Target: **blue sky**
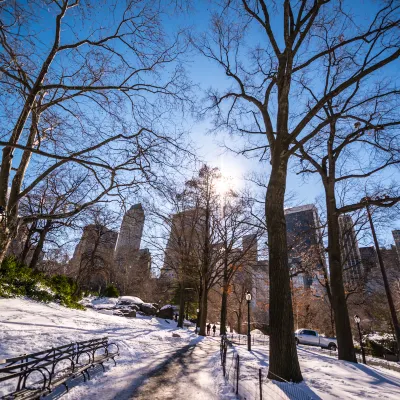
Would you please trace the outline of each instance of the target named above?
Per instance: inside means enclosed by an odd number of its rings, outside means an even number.
[[[190,132],[190,136],[198,150],[201,157],[210,164],[220,167],[224,174],[232,177],[239,187],[243,185],[243,175],[253,172],[263,173],[267,176],[269,172],[269,164],[262,164],[254,159],[250,160],[225,151],[218,143],[226,140],[231,142],[231,139],[220,134],[216,136],[206,133],[212,128],[211,121],[207,119],[199,122],[187,114],[185,124]],[[187,63],[187,68],[189,76],[193,82],[199,85],[198,97],[201,99],[205,90],[210,87],[223,87],[228,85],[228,81],[222,69],[199,55],[190,52]],[[208,0],[193,2],[193,9],[177,18],[175,14],[171,18],[165,17],[167,31],[175,31],[179,26],[189,27],[193,31],[200,32],[207,29],[212,5]],[[287,186],[288,190],[297,194],[296,205],[300,204],[313,203],[317,197],[323,194],[321,185],[317,177],[309,177],[306,182],[300,177],[290,172],[288,178]],[[358,0],[353,2],[363,8],[356,10],[366,16],[377,4],[372,0]],[[382,236],[382,242],[386,244],[393,242],[389,228]],[[279,26],[279,16],[274,16],[273,25],[277,34],[282,36]],[[393,228],[400,228],[400,220],[393,221]],[[386,174],[386,179],[397,178],[391,174]],[[45,30],[40,34],[45,35],[49,32]],[[397,71],[393,70],[391,72],[397,76]],[[259,39],[255,36],[254,41]],[[95,11],[102,13],[99,9]]]
[[[191,132],[191,138],[199,149],[199,154],[210,164],[221,167],[223,173],[231,176],[238,186],[243,185],[242,176],[255,171],[268,176],[269,166],[261,163],[254,159],[246,159],[245,157],[236,155],[222,148],[218,143],[228,140],[231,144],[232,140],[222,134],[214,135],[207,132],[213,127],[210,119],[198,122],[188,117],[187,124]],[[223,70],[207,59],[199,55],[191,54],[188,69],[189,75],[193,82],[199,84],[203,94],[210,86],[219,88],[230,85]],[[287,190],[296,193],[295,205],[300,204],[314,203],[318,199],[323,201],[323,190],[319,178],[315,176],[309,176],[305,179],[289,171]],[[182,25],[189,26],[192,31],[201,32],[207,29],[212,5],[207,1],[194,2],[193,9],[187,14],[180,18]],[[359,18],[365,19],[376,8],[376,2],[365,0],[359,0],[351,3],[355,14],[359,14]],[[390,230],[400,227],[400,220],[394,220],[392,226],[380,231],[380,237],[382,244],[387,245],[394,242]],[[272,20],[275,33],[282,37],[282,31],[279,24],[279,16],[275,16]],[[381,177],[388,181],[398,178],[398,172],[388,171]],[[393,66],[385,71],[394,77],[398,76],[397,67]],[[372,245],[367,240],[363,245]],[[202,92],[197,96],[202,97]],[[255,36],[254,41],[259,40]]]

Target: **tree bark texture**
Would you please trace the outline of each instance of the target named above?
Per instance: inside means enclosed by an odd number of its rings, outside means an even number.
[[[207,291],[203,288],[202,294],[200,308],[200,326],[199,335],[204,336],[206,336],[207,314],[208,308],[208,295]]]
[[[275,148],[271,158],[272,168],[266,196],[266,219],[268,235],[269,259],[270,294],[270,361],[268,378],[278,380],[282,378],[289,381],[298,382],[303,380],[298,360],[294,332],[294,322],[288,260],[286,225],[284,210],[284,198],[285,194],[288,160],[279,149]]]
[[[224,336],[227,332],[226,331],[227,311],[228,291],[229,286],[226,274],[224,274],[223,286],[222,291],[221,309],[220,320],[220,334]]]
[[[326,196],[328,233],[328,252],[330,272],[330,283],[332,302],[332,309],[333,307],[338,347],[338,355],[339,359],[353,362],[357,362],[354,347],[351,328],[346,299],[343,281],[343,271],[341,259],[340,233],[339,228],[338,216],[335,197],[333,192],[334,188],[329,188]]]
[[[179,309],[178,324],[177,326],[181,328],[183,328],[184,317],[185,309],[185,295],[184,286],[181,282],[179,286],[180,296]]]

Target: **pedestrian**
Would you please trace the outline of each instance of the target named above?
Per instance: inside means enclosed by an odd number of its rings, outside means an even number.
[[[212,324],[208,323],[207,328],[207,335],[210,335],[211,325]]]
[[[213,336],[215,336],[216,330],[216,325],[214,324],[212,328],[213,332]]]

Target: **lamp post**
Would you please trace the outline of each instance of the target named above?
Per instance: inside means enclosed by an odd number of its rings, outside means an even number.
[[[373,238],[375,247],[382,276],[387,299],[388,301],[392,322],[395,332],[398,349],[398,354],[400,354],[400,327],[391,291],[385,268],[376,233],[371,214],[369,205],[371,200],[375,200],[382,201],[388,200],[388,196],[383,196],[382,198],[376,197],[374,199],[367,197],[361,199],[361,203],[364,203],[366,208],[368,218],[370,225],[371,231]]]
[[[195,331],[197,335],[198,326],[199,322],[199,313],[200,311],[198,307],[196,310],[197,315],[196,322],[196,327]]]
[[[361,331],[360,327],[360,323],[361,319],[357,314],[356,316],[355,314],[354,319],[357,325],[359,334],[359,337],[361,349],[363,361],[364,364],[366,364],[365,352],[363,344]]]
[[[251,299],[252,297],[250,292],[248,290],[246,293],[246,298],[248,306],[248,330],[247,337],[248,351],[251,351],[251,341],[250,324],[250,305]]]

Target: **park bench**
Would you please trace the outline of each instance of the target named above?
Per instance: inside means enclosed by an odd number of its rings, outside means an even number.
[[[93,339],[69,344],[37,352],[3,360],[0,360],[0,386],[4,385],[5,382],[10,383],[10,392],[1,398],[5,400],[26,400],[37,399],[52,392],[58,386],[63,385],[68,392],[68,380],[76,377],[82,375],[85,382],[90,379],[89,370],[97,365],[101,365],[104,371],[104,363],[109,360],[113,360],[116,366],[115,357],[119,355],[119,349],[117,344],[108,342],[108,338]]]

